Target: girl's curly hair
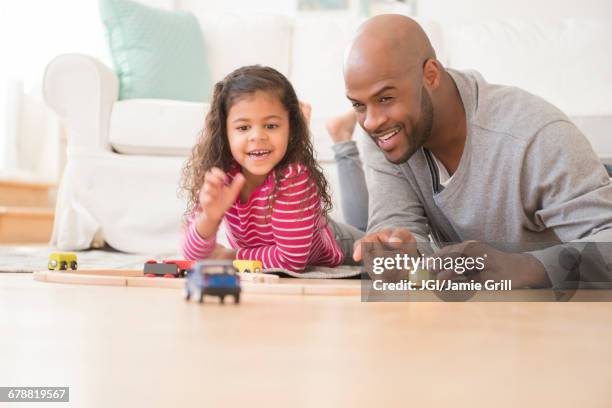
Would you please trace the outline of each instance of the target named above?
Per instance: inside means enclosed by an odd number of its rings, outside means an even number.
[[[273,68],[255,65],[240,68],[227,75],[222,81],[215,83],[210,109],[206,116],[204,129],[200,133],[199,138],[183,168],[181,187],[182,191],[187,193],[187,209],[185,214],[187,217],[195,211],[199,204],[199,194],[204,182],[205,173],[213,167],[217,167],[228,173],[234,161],[230,149],[227,131],[227,117],[230,109],[237,100],[256,91],[270,92],[276,95],[289,114],[289,137],[287,150],[285,156],[274,168],[277,184],[281,180],[283,172],[290,164],[301,164],[308,169],[310,177],[316,185],[321,201],[321,213],[324,217],[333,208],[328,189],[328,184],[320,167],[314,157],[313,148],[307,123],[300,107],[300,103],[292,86],[285,76]]]

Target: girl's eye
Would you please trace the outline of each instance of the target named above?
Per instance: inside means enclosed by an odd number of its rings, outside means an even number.
[[[275,124],[268,124],[264,126],[267,129],[275,129],[279,127],[279,125]]]
[[[247,131],[249,128],[249,126],[245,125],[241,126],[240,126],[236,128],[237,130],[242,131]]]

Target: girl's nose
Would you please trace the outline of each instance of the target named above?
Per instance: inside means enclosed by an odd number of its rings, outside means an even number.
[[[258,126],[253,126],[251,131],[249,134],[249,140],[256,140],[265,139],[269,136],[267,136],[267,131],[265,128]]]

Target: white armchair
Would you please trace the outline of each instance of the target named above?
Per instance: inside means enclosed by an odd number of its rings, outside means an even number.
[[[81,55],[63,55],[54,59],[46,69],[44,84],[44,97],[49,106],[58,114],[65,126],[68,142],[66,165],[59,188],[52,243],[64,249],[80,249],[89,248],[96,233],[100,231],[105,241],[113,247],[129,252],[172,252],[177,249],[180,237],[180,218],[184,208],[183,202],[177,198],[177,190],[183,157],[128,155],[115,152],[110,142],[111,115],[118,102],[118,79],[113,71],[93,58]]]
[[[78,54],[68,54],[57,57],[48,64],[44,75],[43,94],[47,103],[64,121],[68,136],[70,149],[84,148],[99,149],[111,151],[111,147],[108,139],[109,129],[109,119],[112,111],[113,105],[118,99],[119,83],[116,74],[109,68],[96,59]]]

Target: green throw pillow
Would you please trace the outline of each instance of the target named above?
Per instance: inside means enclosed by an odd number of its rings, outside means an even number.
[[[106,29],[109,46],[120,83],[119,99],[150,98],[204,102],[209,98],[211,88],[209,71],[207,66],[203,38],[197,19],[190,13],[179,11],[168,11],[143,5],[131,0],[100,0],[100,13]]]

